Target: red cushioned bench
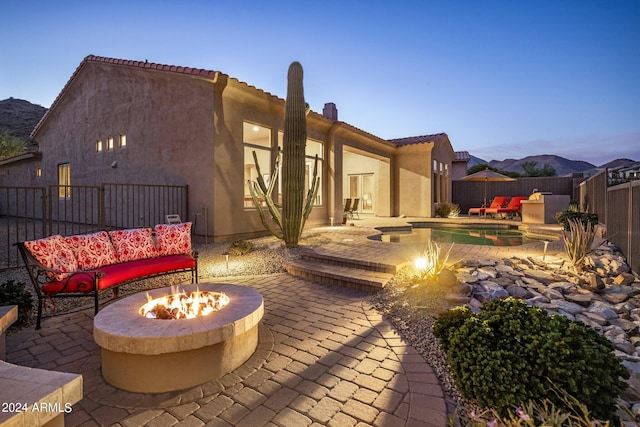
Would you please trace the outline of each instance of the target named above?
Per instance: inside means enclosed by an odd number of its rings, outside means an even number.
[[[177,224],[159,224],[154,227],[155,239],[151,228],[105,231],[88,234],[65,237],[56,235],[37,240],[16,243],[35,289],[38,299],[38,307],[36,329],[40,329],[43,306],[49,301],[55,306],[55,298],[93,297],[95,313],[99,312],[99,295],[110,288],[116,298],[119,286],[145,279],[169,274],[191,272],[191,283],[198,283],[197,260],[198,253],[191,248],[191,222]]]

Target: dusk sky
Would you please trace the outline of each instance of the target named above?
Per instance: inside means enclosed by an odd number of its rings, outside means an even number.
[[[385,139],[447,132],[455,151],[465,151],[489,161],[543,154],[554,154],[599,165],[618,158],[640,159],[640,0],[420,1],[204,1],[189,0],[177,1],[43,1],[23,0],[3,3],[0,31],[0,100],[14,96],[48,108],[86,55],[93,55],[209,69],[219,71],[285,99],[287,68],[292,61],[299,61],[304,69],[305,98],[313,110],[320,113],[326,101],[336,103],[340,120]]]

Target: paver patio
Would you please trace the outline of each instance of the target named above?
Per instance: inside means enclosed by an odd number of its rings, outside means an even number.
[[[201,426],[327,426],[371,425],[378,426],[445,426],[454,404],[447,401],[433,369],[413,347],[404,341],[369,303],[369,293],[319,284],[281,273],[272,275],[201,279],[202,282],[228,282],[252,287],[264,296],[266,313],[260,325],[258,350],[243,366],[217,380],[183,391],[158,394],[137,394],[119,390],[105,383],[100,372],[100,351],[93,339],[93,310],[89,308],[45,319],[42,330],[26,328],[7,337],[7,361],[19,365],[83,374],[84,397],[65,418],[68,426],[112,425],[119,426]],[[398,257],[397,245],[360,241],[350,244],[328,246],[337,254],[356,251],[369,258]],[[492,249],[459,244],[452,256],[474,258],[506,255],[521,250],[542,252],[542,243],[534,247]],[[168,372],[162,375],[180,375]]]

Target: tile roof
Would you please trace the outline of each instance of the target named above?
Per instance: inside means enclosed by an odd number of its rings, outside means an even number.
[[[454,161],[466,161],[468,162],[471,158],[470,153],[467,151],[455,151],[455,157]]]
[[[394,139],[390,139],[389,141],[399,147],[402,146],[417,144],[432,143],[443,141],[448,141],[448,135],[445,133],[439,133],[437,134],[425,135]]]

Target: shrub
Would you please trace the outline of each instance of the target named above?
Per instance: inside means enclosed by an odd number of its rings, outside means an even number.
[[[594,417],[601,419],[615,419],[615,399],[627,385],[621,378],[629,378],[628,371],[614,355],[613,346],[608,340],[581,322],[571,321],[560,315],[549,316],[545,310],[528,306],[525,302],[511,298],[487,302],[481,311],[468,317],[461,326],[450,318],[442,322],[438,318],[433,332],[443,342],[447,357],[456,385],[464,397],[474,400],[482,407],[493,408],[502,416],[507,416],[509,411],[529,401],[541,401],[547,398],[560,408],[566,408],[565,402],[553,390],[557,388],[586,406]]]
[[[422,253],[416,261],[416,267],[418,271],[419,279],[425,281],[432,281],[436,279],[445,268],[448,261],[453,245],[452,243],[447,252],[443,254],[441,252],[441,247],[435,242],[428,240],[425,245],[425,248]]]
[[[239,256],[244,255],[252,251],[253,251],[254,247],[252,242],[241,240],[232,242],[228,250],[228,255]]]
[[[571,219],[568,220],[569,228],[568,232],[563,230],[563,241],[566,255],[576,271],[582,268],[586,255],[590,252],[595,236],[595,228],[591,227],[585,227],[576,220]]]
[[[18,327],[26,325],[29,321],[31,317],[33,305],[33,296],[25,288],[25,283],[21,282],[15,282],[10,280],[0,285],[0,306],[14,305],[18,305],[18,320],[11,326]]]
[[[438,337],[441,345],[444,350],[448,352],[450,346],[450,342],[449,338],[451,334],[463,325],[465,321],[473,315],[472,311],[466,306],[458,306],[439,315],[433,326],[433,330],[434,336]]]
[[[582,212],[578,210],[576,206],[572,205],[568,209],[563,211],[556,214],[556,218],[558,222],[563,225],[564,230],[568,231],[570,230],[569,221],[573,220],[578,222],[582,224],[585,229],[590,228],[594,228],[598,223],[598,215],[594,213]]]
[[[435,216],[445,218],[455,218],[459,217],[460,211],[459,206],[455,204],[447,203],[438,203],[435,210]]]

